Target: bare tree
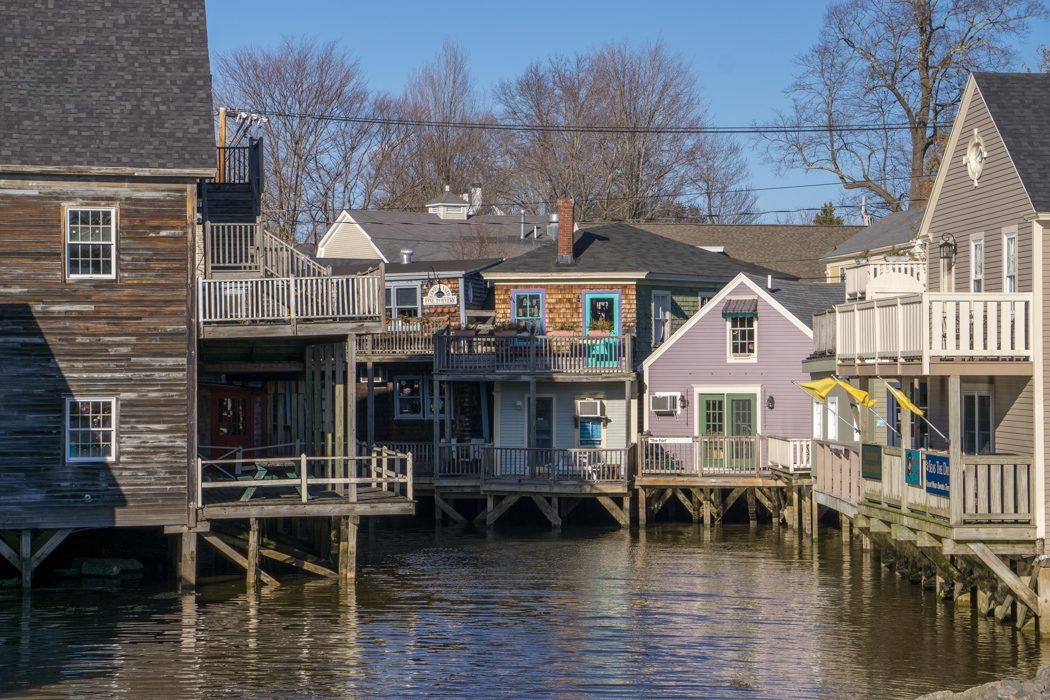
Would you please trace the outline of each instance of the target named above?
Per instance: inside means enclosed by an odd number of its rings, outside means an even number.
[[[217,62],[216,101],[220,104],[268,114],[261,126],[264,141],[266,189],[262,198],[271,231],[289,240],[314,239],[345,207],[368,207],[375,196],[386,153],[395,146],[400,135],[384,127],[333,120],[320,121],[308,115],[389,113],[389,100],[372,97],[358,63],[330,43],[319,44],[310,39],[286,39],[272,49],[248,47],[220,55]]]
[[[737,146],[722,136],[664,132],[669,127],[702,127],[708,124],[706,109],[690,66],[658,42],[634,48],[625,43],[608,45],[570,58],[557,57],[530,66],[516,79],[499,84],[496,96],[507,122],[544,127],[517,131],[505,139],[505,148],[516,176],[512,183],[517,201],[525,210],[536,211],[537,205],[567,194],[577,200],[581,218],[634,220],[693,212],[712,221],[733,218],[728,215],[750,208],[746,166]],[[612,127],[608,133],[560,129],[572,125]]]
[[[1040,0],[846,0],[828,7],[818,43],[797,59],[799,74],[786,92],[791,99],[791,108],[778,114],[776,123],[788,131],[766,136],[769,156],[783,167],[826,171],[837,176],[845,189],[866,192],[883,201],[891,211],[899,211],[911,203],[924,202],[940,159],[946,128],[957,111],[966,79],[970,71],[1000,69],[1011,64],[1010,41],[1027,30],[1029,20],[1045,13]],[[844,131],[836,127],[849,124],[871,126],[868,130]],[[799,127],[819,127],[810,131]]]
[[[484,107],[474,88],[464,52],[454,43],[446,41],[431,63],[421,69],[412,77],[396,107],[398,115],[405,120],[433,122],[437,125],[413,126],[404,130],[404,136],[390,155],[390,166],[383,169],[382,198],[384,206],[417,210],[448,185],[456,193],[467,192],[472,184],[483,181],[491,201],[502,178],[492,135],[485,130],[457,128],[456,123],[485,123],[494,119]]]

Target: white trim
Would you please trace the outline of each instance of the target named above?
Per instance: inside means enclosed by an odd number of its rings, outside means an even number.
[[[367,233],[366,229],[351,216],[347,210],[343,210],[319,241],[315,251],[318,258],[325,258],[325,249],[335,235],[339,227],[345,224],[351,224],[357,226],[380,260],[384,263],[390,262],[376,245],[371,236]]]
[[[63,448],[64,462],[69,463],[116,463],[119,458],[119,403],[116,396],[84,396],[66,395],[64,399],[63,413],[64,417],[63,432],[64,444]],[[111,446],[112,454],[108,457],[75,457],[70,455],[70,405],[74,402],[78,403],[85,402],[107,402],[111,404],[112,427],[108,429],[112,434]]]
[[[391,312],[397,307],[395,297],[395,290],[401,288],[410,288],[416,290],[416,306],[417,316],[422,321],[423,310],[422,307],[422,299],[421,282],[397,282],[393,283],[388,283],[384,285],[384,309],[385,307],[385,292],[387,289],[391,290]],[[397,317],[392,314],[388,321],[394,321]]]
[[[839,441],[839,420],[841,417],[839,396],[830,394],[825,398],[826,414],[825,436],[827,440],[835,442]],[[848,400],[846,404],[852,404]],[[834,403],[834,410],[831,408]],[[834,435],[831,434],[834,428]]]
[[[1045,394],[1043,356],[1043,284],[1043,225],[1037,221],[1031,223],[1033,270],[1032,334],[1033,342],[1033,421],[1034,425],[1033,438],[1033,464],[1036,493],[1045,493],[1045,456],[1046,448],[1044,444],[1045,420],[1044,402]],[[1037,538],[1044,538],[1046,530],[1046,496],[1035,498],[1034,511]]]
[[[663,343],[642,362],[642,369],[646,369],[679,340],[687,334],[689,330],[714,309],[731,294],[739,293],[738,285],[743,284],[754,292],[794,325],[812,341],[813,335],[812,329],[783,307],[774,297],[753,281],[745,273],[739,273],[723,287],[702,307],[679,328],[675,331],[667,341]],[[645,378],[648,386],[648,377]]]
[[[659,289],[651,289],[650,294],[650,347],[657,347],[669,341],[671,334],[671,327],[673,299],[673,295],[669,290]],[[658,343],[656,341],[657,318],[656,313],[656,299],[658,295],[667,299],[666,318],[661,317],[660,321],[666,321],[663,340]]]
[[[1002,270],[1001,286],[1003,293],[1013,293],[1019,291],[1019,242],[1018,227],[1015,225],[1001,228],[1002,264]],[[1009,259],[1007,241],[1012,238],[1013,239],[1014,275],[1014,290],[1007,290],[1008,264]]]
[[[749,355],[735,355],[732,351],[733,340],[732,335],[733,330],[732,325],[735,318],[724,318],[725,327],[726,349],[725,362],[733,364],[758,363],[758,321],[757,317],[749,317],[752,322],[751,326],[753,350]]]
[[[971,396],[975,397],[982,396],[988,398],[988,402],[989,452],[985,453],[976,452],[972,454],[995,454],[995,448],[996,417],[994,391],[992,385],[982,382],[977,384],[969,385],[969,390],[964,386],[960,392],[962,404],[960,414],[960,419],[963,424],[959,426],[960,435],[965,449],[965,406],[967,397]],[[975,400],[975,410],[978,405]],[[975,450],[979,447],[976,443]]]
[[[63,256],[64,280],[116,280],[119,258],[118,247],[118,233],[119,227],[118,210],[116,206],[97,206],[73,204],[63,206]],[[98,245],[110,245],[111,274],[91,274],[71,273],[70,268],[70,245],[96,244],[96,242],[70,241],[70,213],[76,211],[109,211],[111,219],[111,241],[107,243],[102,241],[97,242]]]
[[[970,238],[970,291],[974,293],[985,292],[986,288],[985,282],[986,278],[985,273],[985,247],[984,232],[979,232],[974,234]],[[979,245],[980,249],[980,277],[977,276],[977,256],[976,252]],[[982,288],[978,291],[976,288],[979,279]]]

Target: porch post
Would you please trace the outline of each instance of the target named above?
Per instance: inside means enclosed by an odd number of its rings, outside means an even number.
[[[439,475],[443,456],[440,452],[440,425],[439,420],[436,416],[432,416],[432,431],[434,447],[434,457],[433,476],[435,481]],[[436,397],[439,396],[439,380],[435,373],[432,377],[432,396]]]
[[[197,580],[197,554],[198,536],[195,531],[188,530],[179,534],[179,590],[185,592],[190,592],[195,589]]]
[[[375,388],[374,361],[368,358],[367,365],[367,441],[370,448],[375,444]]]
[[[536,406],[536,379],[529,379],[528,407],[527,422],[527,435],[529,448],[535,448],[537,443],[535,414]]]
[[[905,450],[913,448],[912,439],[912,414],[903,408],[899,408],[899,420],[901,451],[901,455],[902,463],[906,462],[906,455]],[[901,509],[906,512],[909,510],[909,496],[910,494],[908,485],[903,485],[901,496]],[[907,387],[902,380],[901,388],[905,395],[908,395]]]
[[[961,429],[962,425],[961,415],[962,411],[961,400],[961,378],[959,374],[948,375],[948,429],[949,443],[948,447],[950,472],[949,479],[950,523],[954,525],[961,524],[963,512],[963,458]]]

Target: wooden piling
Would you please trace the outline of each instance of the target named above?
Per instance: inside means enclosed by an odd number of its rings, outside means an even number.
[[[247,588],[248,592],[254,592],[258,589],[259,583],[259,560],[260,556],[259,551],[259,543],[260,535],[258,518],[250,518],[249,521],[246,576]]]
[[[32,530],[28,529],[23,529],[20,533],[20,556],[21,582],[23,590],[30,590],[32,583]]]
[[[179,541],[179,574],[178,578],[179,590],[183,592],[191,592],[196,588],[197,578],[197,561],[198,539],[197,533],[193,531],[187,531],[180,534]]]
[[[756,488],[748,488],[746,491],[746,497],[748,514],[750,526],[754,527],[757,526],[757,501],[755,492]]]
[[[339,516],[338,568],[339,585],[349,585],[353,583],[356,577],[357,538],[359,518],[352,516]]]

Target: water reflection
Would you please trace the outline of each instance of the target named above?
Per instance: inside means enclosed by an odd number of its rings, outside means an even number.
[[[37,589],[28,599],[9,592],[0,597],[0,691],[23,697],[80,697],[86,695],[184,698],[379,695],[673,695],[713,697],[909,697],[941,687],[960,688],[1007,675],[1033,675],[1045,656],[1037,638],[939,603],[934,596],[880,569],[871,554],[830,534],[816,546],[788,531],[727,526],[709,534],[694,526],[663,525],[635,535],[617,531],[487,533],[379,528],[363,537],[357,589],[345,591],[327,581],[303,579],[249,597],[237,583],[210,587],[194,598],[149,589]]]

